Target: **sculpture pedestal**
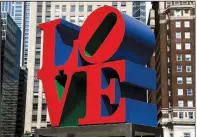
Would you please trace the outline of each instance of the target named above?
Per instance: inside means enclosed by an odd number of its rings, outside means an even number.
[[[139,125],[127,123],[123,123],[119,124],[115,124],[95,125],[80,126],[74,127],[60,127],[41,129],[36,129],[35,132],[35,137],[113,137],[111,136],[116,137],[163,137],[163,129],[161,128],[152,127],[148,126]]]

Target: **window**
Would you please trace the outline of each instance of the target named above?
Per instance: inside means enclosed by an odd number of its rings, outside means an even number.
[[[79,20],[80,24],[82,22],[84,22],[84,16],[79,16]]]
[[[169,24],[167,24],[167,31],[169,28]]]
[[[71,22],[75,22],[75,16],[71,16],[70,19]]]
[[[185,37],[186,39],[190,39],[190,32],[185,32]]]
[[[42,110],[46,110],[46,104],[42,104]]]
[[[38,108],[38,104],[33,104],[33,110],[37,110]]]
[[[41,44],[41,37],[37,37],[36,40],[36,44]]]
[[[187,93],[187,96],[192,96],[192,89],[186,89]]]
[[[188,108],[189,107],[193,107],[193,101],[192,100],[188,100],[187,103]]]
[[[59,12],[60,8],[60,6],[59,5],[55,5],[55,12]]]
[[[46,115],[41,115],[41,121],[45,122],[46,120]]]
[[[177,77],[177,84],[183,84],[183,78],[181,77]]]
[[[90,12],[92,11],[92,5],[88,5],[87,7],[87,11]]]
[[[38,97],[38,95],[34,95],[34,98],[37,99]]]
[[[36,128],[37,127],[33,127],[32,126],[31,131],[33,134],[34,132]]]
[[[121,4],[121,6],[126,6],[126,2],[124,1],[122,1]]]
[[[35,59],[35,65],[39,65],[40,63],[40,59]]]
[[[62,5],[62,12],[66,12],[66,5]]]
[[[176,43],[176,48],[177,50],[181,50],[182,48],[181,43]]]
[[[117,2],[112,2],[112,6],[115,8],[117,8]]]
[[[180,28],[181,26],[181,22],[180,21],[176,21],[176,28]]]
[[[178,100],[178,107],[183,107],[184,105],[184,104],[183,100]]]
[[[168,79],[168,85],[171,85],[171,81],[172,80]]]
[[[190,14],[188,9],[185,9],[183,12],[184,17],[185,16],[189,16]]]
[[[193,112],[188,112],[189,119],[193,119]]]
[[[84,12],[84,5],[79,5],[79,12]]]
[[[184,21],[184,27],[188,28],[189,26],[190,28],[190,21]]]
[[[191,65],[186,65],[186,72],[191,72]]]
[[[182,72],[182,65],[177,65],[177,72]]]
[[[176,1],[175,0],[174,5],[180,5],[180,2]]]
[[[51,6],[47,5],[46,8],[46,12],[50,12],[51,10]]]
[[[176,57],[177,61],[182,61],[182,54],[177,54]]]
[[[38,24],[42,22],[42,17],[41,16],[37,16],[37,22]]]
[[[170,68],[168,68],[168,75],[170,72]]]
[[[183,5],[187,5],[189,3],[187,1],[183,1],[182,3]]]
[[[36,51],[36,55],[40,55],[40,51]]]
[[[168,5],[171,5],[173,3],[169,1],[166,1],[167,6]]]
[[[184,113],[183,112],[179,112],[179,118],[182,119],[183,119],[183,115]]]
[[[183,89],[178,89],[178,96],[183,96]]]
[[[50,18],[50,16],[46,16],[45,19],[46,22],[50,21],[51,16]]]
[[[190,39],[185,39],[185,43],[190,43]]]
[[[184,133],[184,137],[191,137],[190,134],[191,133]]]
[[[176,39],[181,39],[181,32],[176,32]]]
[[[167,48],[167,52],[171,50],[170,49],[168,45]]]
[[[189,4],[193,5],[195,3],[193,2],[189,2]]]
[[[126,9],[122,9],[121,11],[122,13],[126,13]]]
[[[66,16],[62,16],[62,19],[66,20]]]
[[[37,121],[37,115],[32,115],[32,121]]]
[[[186,77],[186,84],[192,84],[192,77]]]
[[[70,13],[71,12],[75,12],[75,5],[71,5]]]
[[[59,18],[59,15],[56,15],[55,17],[56,19]]]
[[[167,35],[167,40],[169,40],[169,35]]]
[[[191,54],[185,54],[185,60],[187,61],[191,61]]]
[[[40,12],[41,14],[42,10],[42,5],[38,5],[37,8],[37,12]]]
[[[191,49],[190,44],[191,43],[185,43],[185,48],[186,50],[190,50]]]
[[[176,17],[181,16],[181,10],[175,10],[174,14]]]

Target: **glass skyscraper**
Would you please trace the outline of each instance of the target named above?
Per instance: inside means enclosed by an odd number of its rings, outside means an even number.
[[[28,43],[29,33],[29,25],[30,7],[30,2],[26,2],[19,1],[15,2],[1,2],[1,11],[6,11],[13,19],[19,28],[20,28],[21,32],[21,49],[20,62],[20,66],[24,66],[23,65],[27,66],[28,47],[29,41]]]
[[[133,2],[133,16],[134,18],[143,22],[146,23],[146,2],[136,1],[138,2]]]
[[[20,60],[21,36],[21,32],[19,28],[8,13],[6,12],[1,12],[2,28],[2,32],[1,39],[2,37],[1,46],[1,55],[0,53],[1,59],[1,66],[0,64],[1,70],[1,81],[0,106],[0,136],[5,136],[14,137],[15,135],[16,123],[17,110],[18,90],[19,75],[20,67]]]
[[[1,11],[5,11],[12,17],[14,13],[14,10],[12,6],[14,2],[1,2]]]

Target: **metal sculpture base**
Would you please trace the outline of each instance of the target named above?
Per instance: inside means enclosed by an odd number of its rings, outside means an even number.
[[[119,124],[114,124],[96,125],[92,125],[73,127],[59,127],[55,128],[37,129],[35,131],[35,137],[113,137],[111,136],[116,137],[163,137],[163,129],[161,128],[152,127],[148,126],[139,125],[127,123],[123,123]]]

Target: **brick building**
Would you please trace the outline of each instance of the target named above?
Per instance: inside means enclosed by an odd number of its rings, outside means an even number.
[[[176,1],[172,2],[168,1],[169,2],[152,2],[152,9],[149,16],[148,24],[153,30],[155,34],[156,40],[156,46],[155,53],[148,65],[150,67],[156,70],[157,78],[157,86],[156,93],[152,92],[149,95],[149,102],[157,104],[158,114],[158,125],[164,128],[164,137],[194,137],[195,135],[195,80],[195,7],[194,2],[182,1],[183,2]]]

